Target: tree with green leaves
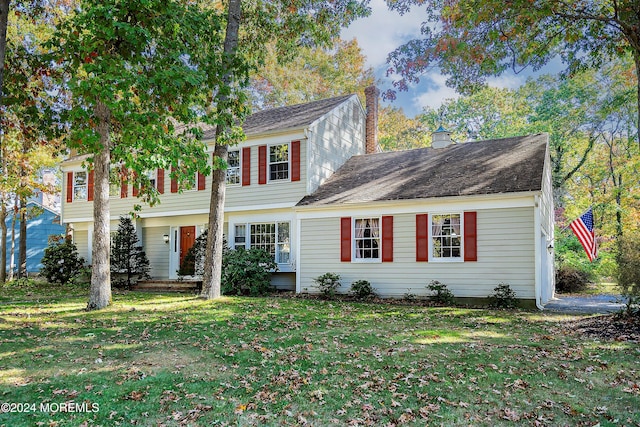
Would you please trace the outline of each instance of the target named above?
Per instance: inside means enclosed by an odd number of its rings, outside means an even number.
[[[519,73],[528,67],[536,71],[558,56],[567,66],[565,75],[570,76],[588,68],[597,69],[610,60],[630,55],[635,65],[636,104],[640,103],[640,4],[637,0],[546,0],[534,2],[527,0],[429,0],[387,0],[388,7],[402,14],[417,6],[426,9],[427,19],[421,27],[422,37],[408,42],[391,53],[388,58],[392,73],[397,73],[400,79],[394,83],[396,89],[405,90],[427,70],[434,68],[449,76],[447,84],[463,93],[470,93],[485,82],[487,77],[498,76],[508,70]],[[640,108],[636,120],[636,129],[640,120]],[[386,96],[394,97],[393,91],[387,91]]]
[[[300,46],[297,58],[285,62],[281,61],[275,48],[273,42],[266,46],[266,54],[263,65],[251,76],[250,92],[254,108],[258,110],[302,103],[352,93],[359,93],[364,99],[364,89],[374,83],[373,69],[365,67],[365,57],[356,39],[349,41],[337,39],[332,42],[330,47],[316,46]]]
[[[94,192],[92,270],[88,309],[100,309],[111,303],[109,228],[109,179],[112,164],[126,170],[125,179],[139,188],[142,200],[151,204],[158,201],[158,191],[149,182],[146,172],[158,168],[171,169],[171,177],[185,183],[191,180],[197,171],[208,173],[206,147],[199,137],[201,133],[199,123],[213,123],[218,113],[211,108],[212,95],[223,75],[222,42],[224,20],[216,7],[202,2],[185,2],[177,0],[139,0],[131,1],[109,0],[98,2],[83,0],[56,33],[51,44],[56,59],[68,74],[64,84],[70,95],[70,105],[66,119],[72,125],[67,145],[81,155],[86,155],[86,165],[94,171]]]
[[[246,89],[249,83],[249,75],[257,70],[265,55],[264,46],[273,41],[278,56],[289,60],[299,45],[327,45],[338,36],[339,28],[368,13],[368,0],[286,0],[267,2],[229,0],[226,11],[227,21],[224,46],[224,55],[221,61],[222,69],[220,84],[216,91],[213,104],[217,110],[215,156],[210,203],[207,246],[205,254],[205,263],[201,296],[208,299],[220,297],[221,291],[222,256],[225,191],[225,170],[229,145],[239,142],[243,136],[239,125],[246,116],[248,104]]]
[[[5,242],[7,238],[7,231],[3,223],[7,216],[6,206],[10,200],[17,200],[15,213],[19,218],[20,229],[18,278],[26,275],[27,200],[36,190],[46,192],[51,190],[40,182],[40,169],[53,166],[57,162],[61,144],[61,137],[65,129],[60,120],[54,77],[57,72],[47,57],[44,45],[50,38],[60,14],[60,9],[54,2],[38,5],[17,1],[13,10],[8,10],[5,45],[5,57],[0,120],[1,159],[0,190],[0,220],[2,224],[2,254],[0,262],[6,262]],[[3,268],[0,281],[4,281],[5,273]]]

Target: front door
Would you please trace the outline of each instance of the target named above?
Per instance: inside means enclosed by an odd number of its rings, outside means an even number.
[[[184,258],[194,243],[196,238],[196,226],[186,226],[184,227],[180,227],[180,251],[179,255],[180,265],[181,267],[183,264]]]

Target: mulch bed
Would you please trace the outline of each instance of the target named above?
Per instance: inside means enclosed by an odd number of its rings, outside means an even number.
[[[572,321],[567,324],[568,328],[575,332],[592,338],[596,338],[604,340],[640,342],[640,316],[622,316],[618,314],[604,315],[584,318]]]

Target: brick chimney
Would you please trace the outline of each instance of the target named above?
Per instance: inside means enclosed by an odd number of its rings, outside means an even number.
[[[378,99],[380,92],[375,85],[365,88],[366,117],[365,134],[365,154],[380,152],[381,150],[378,144]]]

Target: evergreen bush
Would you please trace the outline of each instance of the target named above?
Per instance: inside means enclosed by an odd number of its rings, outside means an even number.
[[[355,298],[360,299],[365,299],[372,298],[376,296],[376,294],[370,282],[366,280],[359,280],[351,284],[351,293]]]
[[[326,298],[331,299],[335,297],[337,292],[337,288],[341,287],[340,279],[340,275],[338,274],[328,272],[312,280],[317,286],[321,294]]]
[[[446,285],[436,280],[432,280],[427,286],[428,290],[435,293],[429,296],[430,301],[434,302],[438,304],[449,305],[453,304],[455,300],[453,293],[448,289]]]
[[[505,283],[501,283],[495,288],[493,293],[488,297],[490,307],[499,308],[513,308],[517,307],[518,303],[515,291],[512,290],[509,285]]]
[[[223,251],[222,275],[221,280],[221,292],[226,295],[247,295],[254,296],[267,294],[273,290],[271,283],[271,272],[277,270],[277,266],[272,255],[264,250],[256,248],[247,249],[240,247],[234,250],[229,250]]]
[[[112,282],[115,286],[130,289],[134,282],[151,277],[148,273],[150,269],[149,261],[145,252],[139,242],[131,218],[127,217],[120,217],[119,225],[117,231],[113,237],[112,241],[110,265],[112,276]]]
[[[70,239],[66,239],[60,242],[55,242],[46,247],[41,262],[43,266],[40,271],[41,275],[45,277],[49,283],[65,285],[84,273],[84,259],[78,255],[77,249]]]
[[[619,237],[618,242],[618,272],[617,276],[618,280],[618,285],[622,294],[627,299],[626,314],[640,316],[640,235],[627,235]]]

